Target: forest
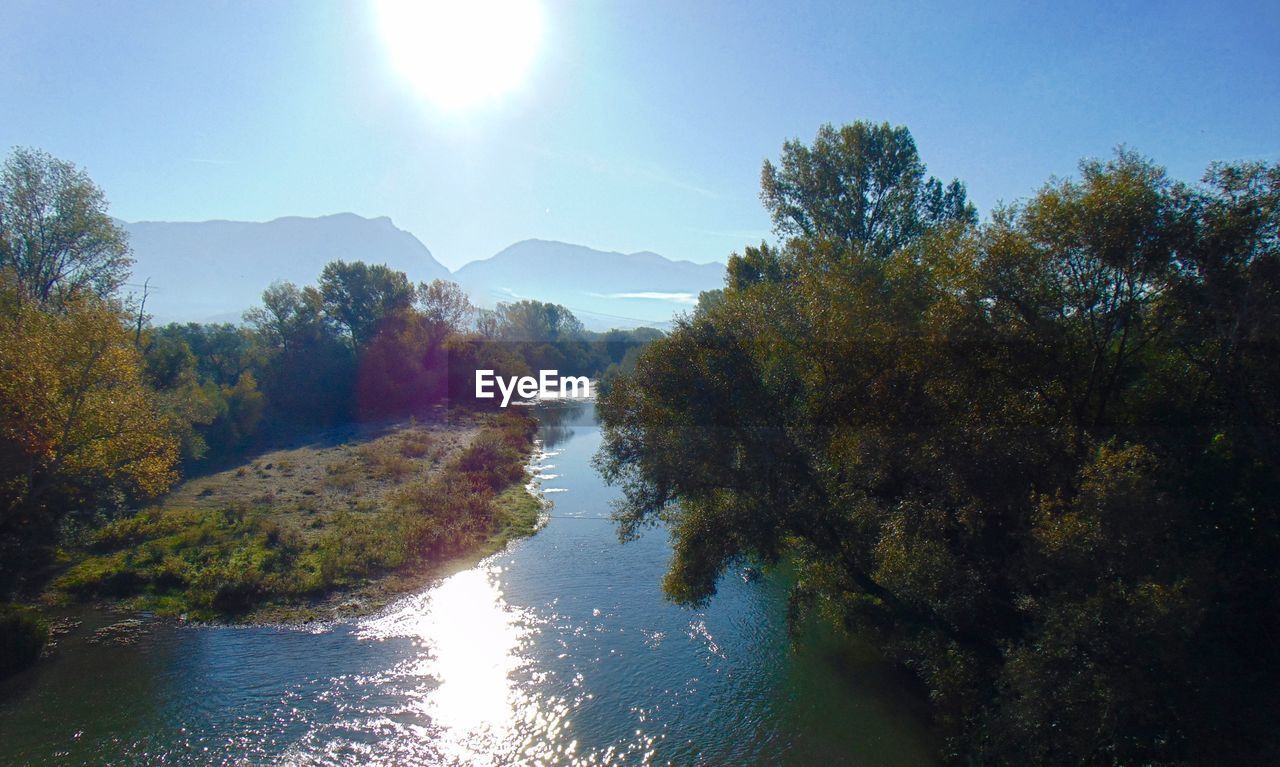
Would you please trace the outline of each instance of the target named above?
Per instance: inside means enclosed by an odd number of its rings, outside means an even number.
[[[1280,758],[1275,718],[1280,696],[1280,409],[1280,165],[1213,164],[1196,185],[1174,181],[1154,162],[1128,149],[1080,164],[1078,178],[1053,180],[980,222],[961,182],[930,178],[908,129],[884,124],[824,126],[812,142],[787,141],[777,162],[764,162],[760,194],[779,239],[732,256],[723,292],[704,295],[696,312],[641,352],[634,371],[619,378],[598,406],[606,432],[597,465],[624,493],[616,513],[624,540],[655,524],[670,528],[675,552],[663,588],[678,603],[705,604],[728,569],[746,563],[785,565],[796,574],[790,601],[793,624],[817,618],[867,639],[916,679],[930,703],[947,762],[969,764],[1275,764]]]

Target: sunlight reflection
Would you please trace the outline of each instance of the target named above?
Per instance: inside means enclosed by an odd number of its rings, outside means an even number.
[[[436,682],[419,701],[420,712],[429,717],[432,746],[451,763],[478,764],[505,762],[520,745],[520,725],[529,724],[544,732],[558,727],[527,694],[517,688],[511,676],[526,663],[520,651],[523,638],[531,631],[518,613],[506,604],[499,586],[497,568],[480,567],[452,575],[424,594],[405,601],[400,609],[366,623],[364,635],[374,638],[407,637],[417,640],[427,651],[407,673]]]

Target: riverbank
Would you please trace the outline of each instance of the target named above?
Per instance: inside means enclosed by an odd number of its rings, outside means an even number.
[[[337,444],[320,443],[266,453],[241,466],[186,481],[158,504],[99,529],[44,594],[47,603],[91,602],[191,621],[250,623],[294,623],[373,612],[392,597],[421,585],[456,560],[469,561],[536,530],[542,505],[524,486],[536,423],[524,413],[452,414],[435,422],[404,422]]]

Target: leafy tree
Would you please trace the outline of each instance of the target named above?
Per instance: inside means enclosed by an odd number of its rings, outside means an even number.
[[[385,320],[381,330],[366,346],[361,355],[356,385],[356,413],[361,418],[387,417],[417,412],[443,399],[447,394],[448,362],[444,346],[451,333],[447,326],[416,312],[404,312]]]
[[[252,308],[245,312],[244,319],[261,337],[268,348],[287,349],[305,347],[324,338],[334,336],[325,314],[322,295],[314,288],[309,286],[301,289],[289,282],[275,282],[262,293],[263,306]]]
[[[763,242],[759,247],[747,246],[741,255],[735,253],[729,259],[726,272],[726,284],[733,289],[743,289],[762,282],[779,283],[786,281],[789,277],[787,266],[778,250]],[[723,291],[717,296],[708,296],[708,301],[704,303],[700,294],[698,310],[705,311],[714,303],[718,303],[723,300]]]
[[[183,458],[188,464],[206,457],[222,457],[241,449],[256,432],[265,409],[265,398],[258,389],[254,369],[262,370],[265,358],[252,333],[228,324],[207,326],[191,323],[183,325],[175,324],[148,330],[144,337],[143,349],[148,384],[155,388],[158,401],[180,426]]]
[[[724,289],[714,289],[700,292],[694,312],[695,316],[709,312],[713,310],[723,302],[724,296]]]
[[[468,328],[476,315],[476,309],[470,301],[467,295],[457,283],[443,280],[436,280],[429,284],[423,283],[418,287],[417,308],[427,321],[450,332],[462,332]]]
[[[497,309],[501,338],[506,341],[523,342],[541,341],[548,342],[580,340],[583,336],[584,326],[566,307],[534,300],[523,300],[510,303],[499,303]]]
[[[180,336],[190,349],[196,361],[197,373],[201,379],[211,380],[222,386],[234,386],[244,374],[260,369],[264,361],[264,350],[256,334],[249,329],[227,323],[202,325],[194,323],[183,325],[171,325],[156,331]]]
[[[779,167],[765,160],[761,177],[761,197],[779,235],[834,239],[846,243],[861,243],[875,257],[884,258],[931,227],[952,222],[976,223],[976,210],[967,200],[964,186],[956,179],[945,186],[933,177],[925,178],[925,167],[918,155],[915,143],[907,128],[857,121],[837,129],[828,124],[821,127],[811,147],[795,140],[784,143]]]
[[[744,560],[795,562],[797,615],[814,610],[872,639],[926,683],[952,761],[1003,764],[1275,763],[1280,751],[1270,714],[1280,706],[1280,650],[1265,638],[1280,630],[1280,408],[1280,167],[1258,165],[1214,166],[1199,188],[1176,184],[1145,159],[1124,151],[1108,162],[1084,162],[1079,181],[1052,182],[1021,207],[1002,209],[983,227],[931,227],[895,250],[885,248],[910,221],[861,230],[854,241],[802,227],[780,247],[754,251],[729,275],[723,296],[641,351],[635,373],[617,378],[600,405],[606,435],[599,466],[625,493],[618,514],[624,538],[655,522],[671,525],[676,550],[664,586],[680,602],[710,599],[724,569]],[[856,175],[821,193],[836,207],[861,188]],[[916,209],[898,201],[889,207],[908,219]]]
[[[319,290],[326,315],[346,331],[355,347],[359,348],[372,339],[384,319],[411,306],[415,298],[415,290],[403,272],[394,271],[384,265],[368,265],[362,262],[335,261],[325,266],[320,277]]]
[[[321,293],[311,286],[301,288],[287,282],[274,284],[263,292],[263,305],[245,312],[245,320],[259,335],[263,343],[265,358],[258,383],[266,400],[266,418],[273,433],[339,422],[351,416],[352,394],[356,373],[356,351],[343,339],[327,316]]]
[[[15,147],[0,171],[0,271],[9,273],[19,298],[43,305],[60,305],[87,291],[103,299],[113,295],[128,277],[131,260],[125,232],[114,224],[108,213],[104,194],[80,168],[35,149]]]
[[[145,498],[165,491],[175,479],[178,446],[169,419],[163,415],[143,379],[143,366],[121,315],[93,295],[63,295],[59,312],[44,311],[19,295],[27,288],[5,283],[0,302],[0,537],[5,550],[0,558],[0,585],[10,585],[9,580],[43,554],[43,546],[55,540],[59,522],[70,513],[90,514],[118,499]]]

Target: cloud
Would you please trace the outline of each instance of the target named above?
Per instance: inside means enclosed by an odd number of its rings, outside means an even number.
[[[605,294],[591,294],[596,297],[614,299],[634,299],[668,301],[677,303],[695,305],[699,297],[695,294],[686,292],[643,291],[645,292],[629,292]]]

